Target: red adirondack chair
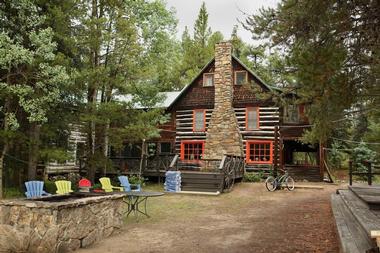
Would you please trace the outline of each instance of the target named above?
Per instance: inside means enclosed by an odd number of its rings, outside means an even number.
[[[91,183],[88,179],[84,178],[82,179],[78,182],[78,185],[81,192],[89,192],[91,187]]]

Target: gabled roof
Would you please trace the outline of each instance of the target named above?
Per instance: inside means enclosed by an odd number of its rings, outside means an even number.
[[[192,79],[192,81],[183,88],[178,95],[172,102],[168,107],[170,107],[175,104],[190,87],[203,73],[215,60],[215,57],[214,57],[201,69],[198,75],[196,75],[196,77]],[[243,68],[247,70],[254,78],[258,80],[261,85],[262,85],[270,91],[273,91],[273,87],[268,85],[241,61],[234,55],[232,55],[232,59],[236,60],[239,64],[243,66]]]
[[[196,77],[192,79],[190,83],[185,86],[180,92],[178,95],[172,102],[168,107],[168,108],[175,104],[182,95],[190,88],[191,84],[195,82],[202,74],[212,63],[215,59],[216,58],[212,58],[199,72],[198,75],[194,76]]]

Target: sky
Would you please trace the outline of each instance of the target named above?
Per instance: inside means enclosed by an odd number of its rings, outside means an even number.
[[[180,38],[184,30],[185,26],[188,26],[190,32],[193,33],[193,25],[198,15],[202,2],[204,1],[209,15],[209,25],[213,32],[218,31],[222,32],[226,39],[230,37],[234,25],[238,24],[237,19],[244,20],[244,15],[241,11],[245,13],[254,14],[258,13],[259,8],[264,7],[275,7],[279,1],[279,0],[166,0],[168,7],[172,7],[176,10],[176,14],[178,21],[178,37]],[[251,38],[251,33],[239,25],[238,35],[247,43],[254,44]]]

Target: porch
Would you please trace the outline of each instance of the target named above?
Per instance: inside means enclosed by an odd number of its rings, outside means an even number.
[[[119,168],[120,173],[130,175],[134,175],[139,173],[141,168],[142,175],[145,177],[151,177],[158,178],[159,183],[165,180],[165,173],[170,170],[181,171],[182,179],[182,183],[181,187],[182,191],[222,192],[232,190],[234,183],[242,179],[245,171],[245,165],[243,157],[231,155],[226,155],[221,159],[203,159],[196,161],[187,161],[181,160],[180,155],[176,154],[161,154],[149,157],[144,156],[143,159],[135,157],[136,158],[124,157],[111,157],[110,159],[113,161],[114,167]]]

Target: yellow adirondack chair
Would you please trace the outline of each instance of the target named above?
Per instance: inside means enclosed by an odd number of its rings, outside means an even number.
[[[56,181],[55,184],[57,188],[56,194],[57,193],[58,194],[68,194],[72,192],[73,192],[71,188],[71,183],[70,181],[62,180],[58,180],[60,181]]]
[[[123,187],[119,187],[113,186],[111,184],[110,178],[106,177],[103,177],[99,179],[100,182],[102,186],[102,189],[106,192],[113,192],[113,189],[120,190],[118,191],[123,191]]]

